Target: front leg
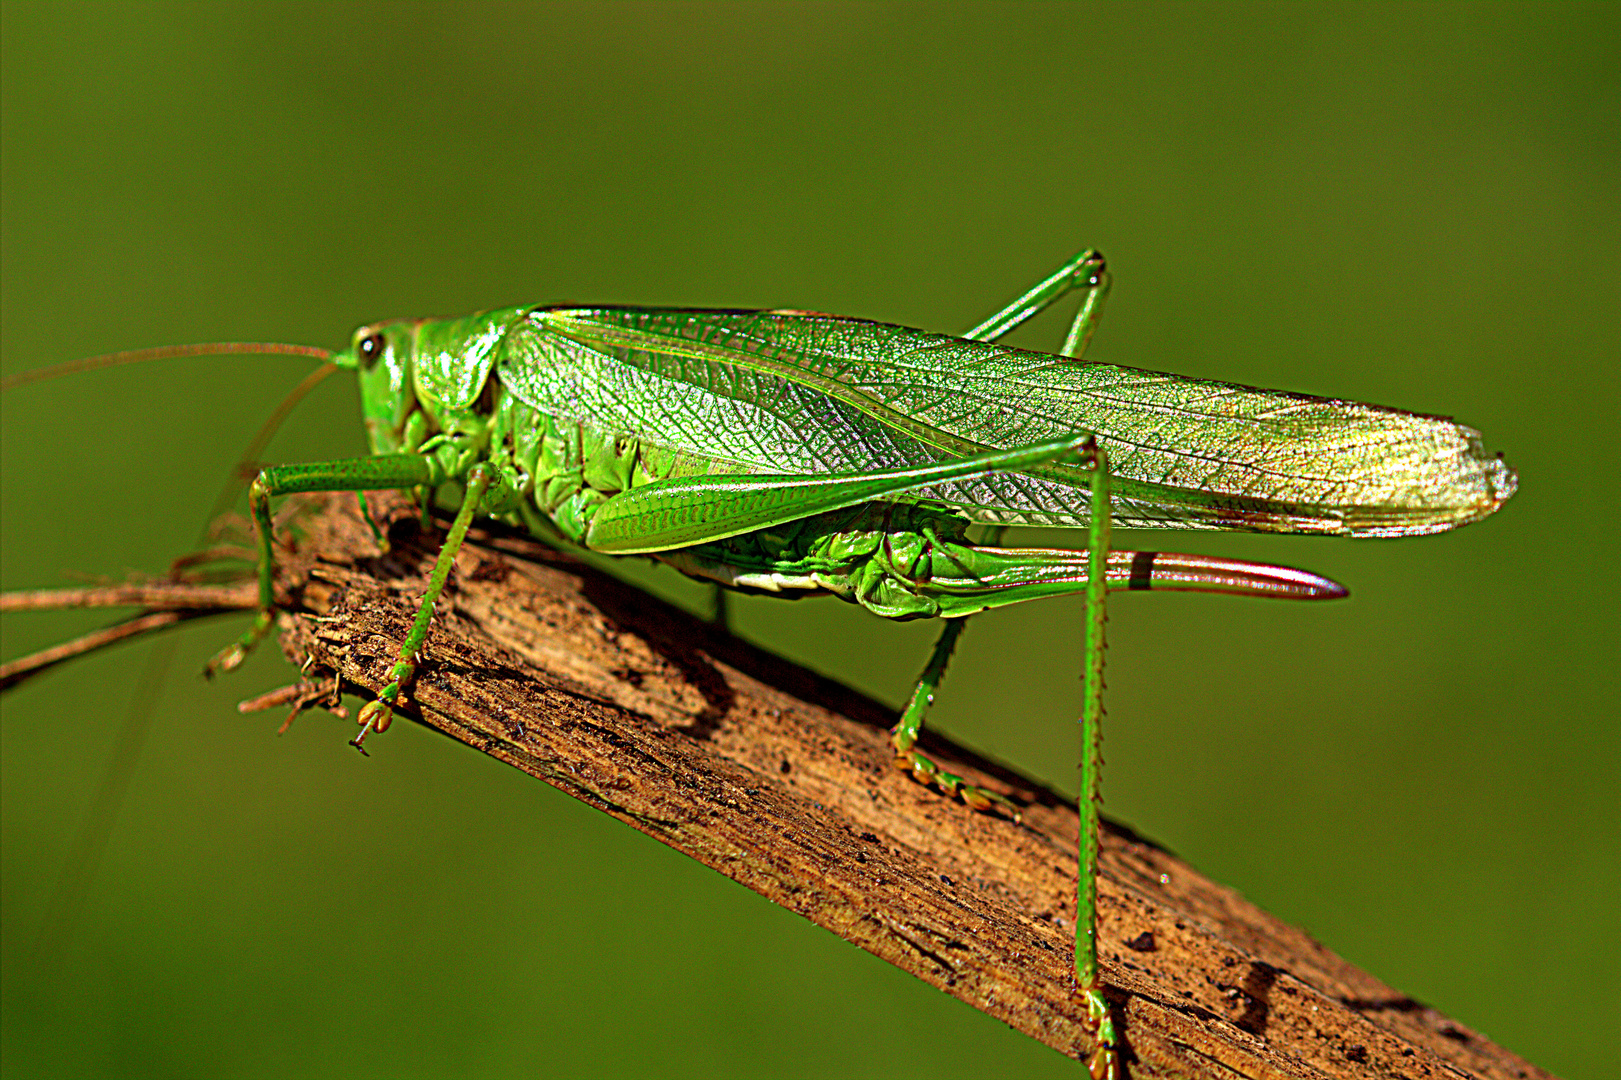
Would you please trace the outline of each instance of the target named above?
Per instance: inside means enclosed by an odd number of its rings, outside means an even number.
[[[275,565],[273,524],[270,513],[270,500],[279,495],[307,492],[380,490],[404,488],[436,482],[435,470],[430,459],[420,455],[406,454],[270,467],[260,472],[250,487],[250,509],[256,525],[258,589],[258,611],[250,628],[236,641],[215,655],[204,668],[206,677],[236,668],[272,627],[275,611],[274,576]]]
[[[391,724],[393,709],[404,687],[414,677],[421,648],[426,638],[436,603],[448,580],[458,551],[464,541],[469,528],[495,478],[496,466],[482,461],[468,472],[463,501],[439,554],[412,627],[400,647],[399,658],[390,673],[390,681],[373,701],[366,704],[357,717],[362,729],[350,743],[364,753],[363,741],[371,730],[384,731]]]

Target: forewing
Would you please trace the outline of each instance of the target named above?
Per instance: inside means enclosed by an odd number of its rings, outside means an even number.
[[[909,466],[1093,432],[1109,455],[1119,525],[1397,535],[1444,530],[1491,513],[1513,492],[1514,473],[1482,448],[1478,434],[1450,420],[1372,406],[1063,358],[861,320],[796,313],[599,308],[535,310],[510,333],[497,368],[500,379],[526,402],[557,416],[674,451],[681,471],[856,472]],[[1073,466],[1050,467],[943,486],[925,493],[989,524],[1085,525],[1085,475]]]

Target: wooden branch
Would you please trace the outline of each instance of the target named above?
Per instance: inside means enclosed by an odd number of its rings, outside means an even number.
[[[117,643],[173,627],[197,618],[257,607],[257,586],[249,579],[233,584],[199,584],[173,579],[109,586],[17,591],[0,594],[0,612],[135,606],[147,609],[130,618],[47,649],[0,664],[0,691],[9,689],[55,665]]]
[[[118,585],[16,591],[0,594],[0,612],[136,606],[156,610],[200,610],[221,611],[254,609],[258,602],[255,584],[249,577],[233,584],[200,584],[171,580],[126,583]]]
[[[1060,1052],[1083,1059],[1088,1049],[1072,988],[1077,816],[1072,806],[1045,788],[936,738],[925,747],[943,765],[1024,804],[1024,823],[978,814],[919,785],[894,767],[886,736],[892,713],[857,693],[753,648],[650,596],[524,538],[476,531],[462,553],[428,640],[427,658],[404,709],[422,722],[601,809]],[[1101,891],[1103,973],[1132,1077],[1483,1077],[1521,1080],[1549,1075],[1355,967],[1123,827],[1109,825],[1104,838]],[[349,495],[321,499],[277,582],[290,611],[281,617],[282,647],[306,681],[253,704],[335,702],[334,680],[373,694],[384,685],[443,533],[418,538],[414,510],[396,497],[373,500],[389,530],[393,551],[380,556]]]

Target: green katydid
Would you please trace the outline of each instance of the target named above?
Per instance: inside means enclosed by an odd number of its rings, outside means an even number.
[[[1080,361],[1110,284],[1102,256],[1086,251],[961,338],[813,312],[523,306],[452,320],[401,320],[362,327],[338,354],[295,346],[207,346],[145,352],[295,350],[358,372],[372,457],[264,469],[253,483],[249,499],[258,530],[259,612],[249,630],[210,662],[210,670],[230,670],[270,629],[274,605],[271,498],[300,491],[413,489],[456,514],[387,687],[361,711],[355,745],[388,726],[394,706],[414,675],[437,600],[474,516],[495,516],[556,544],[612,555],[646,554],[726,589],[829,592],[889,618],[942,617],[946,626],[891,736],[898,766],[977,809],[1016,811],[1005,799],[938,768],[915,747],[925,715],[967,616],[993,607],[1072,592],[1084,597],[1081,820],[1076,972],[1094,1040],[1087,1057],[1094,1077],[1119,1075],[1118,1041],[1099,980],[1096,941],[1096,868],[1104,603],[1107,589],[1183,589],[1307,599],[1345,595],[1335,582],[1301,571],[1210,557],[1108,550],[1110,526],[1398,536],[1442,531],[1488,516],[1514,493],[1516,474],[1453,420],[1340,401]],[[1027,319],[1077,290],[1082,304],[1057,355],[1016,350],[995,342]],[[1003,529],[1016,524],[1087,528],[1087,546],[1074,550],[996,547]]]

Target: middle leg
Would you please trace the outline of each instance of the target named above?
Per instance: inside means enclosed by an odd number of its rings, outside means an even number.
[[[947,771],[916,749],[924,719],[957,642],[968,620],[964,617],[947,619],[925,667],[899,720],[890,733],[896,756],[896,765],[922,784],[936,786],[948,796],[960,797],[967,806],[980,811],[1007,810],[1017,824],[1022,819],[1016,804],[999,793],[967,784],[963,778]]]
[[[970,340],[994,342],[1073,291],[1082,290],[1082,301],[1058,354],[1079,360],[1095,331],[1111,281],[1102,254],[1090,249],[1072,258],[996,314],[962,335]],[[984,811],[1014,805],[1001,795],[965,784],[963,779],[945,771],[915,748],[925,719],[956,644],[970,617],[947,620],[923,673],[919,677],[901,717],[891,733],[898,768],[911,772],[920,783],[937,785],[945,794],[960,796],[968,806]],[[995,526],[983,541],[989,545],[999,544],[1004,528]],[[1020,818],[1014,807],[1015,821]]]

